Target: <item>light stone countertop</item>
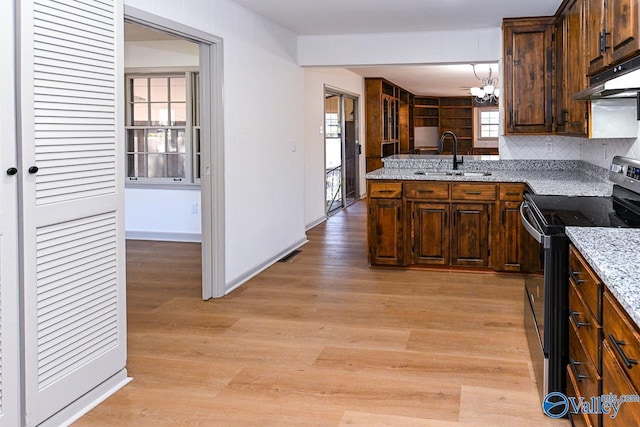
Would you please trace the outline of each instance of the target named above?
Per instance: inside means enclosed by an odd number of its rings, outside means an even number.
[[[524,182],[537,194],[577,196],[608,196],[612,194],[613,183],[591,175],[579,169],[567,170],[486,170],[492,175],[484,176],[471,176],[432,174],[442,169],[429,169],[419,168],[411,169],[386,167],[366,174],[366,179],[379,180],[420,180],[478,182]],[[466,169],[462,168],[453,172],[476,171],[482,169]],[[424,171],[425,175],[416,174]]]
[[[566,227],[565,231],[571,241],[600,278],[611,293],[634,321],[640,326],[640,249],[640,229],[620,228],[571,227]]]

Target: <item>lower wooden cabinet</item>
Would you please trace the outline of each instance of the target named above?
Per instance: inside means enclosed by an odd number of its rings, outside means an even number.
[[[451,265],[471,267],[488,267],[490,254],[488,246],[489,246],[490,211],[492,206],[486,203],[453,203],[451,206],[452,225],[451,252]]]
[[[413,242],[411,253],[411,264],[434,265],[449,265],[450,261],[450,233],[449,220],[450,216],[448,203],[415,202],[411,203],[410,236],[410,241]]]
[[[567,397],[590,402],[592,398],[603,398],[607,395],[618,400],[622,396],[630,396],[635,400],[640,393],[640,328],[628,315],[594,272],[573,245],[569,255],[569,304],[569,363],[567,367]],[[606,427],[640,426],[640,402],[621,402],[618,412],[612,417],[612,413],[569,413],[573,426]]]
[[[395,181],[369,180],[368,185],[369,208],[368,213],[368,239],[369,261],[370,265],[419,266],[448,266],[470,268],[491,268],[495,270],[521,272],[536,271],[531,256],[538,262],[539,245],[535,241],[531,247],[525,247],[533,241],[521,224],[519,210],[525,185],[520,183],[459,182],[435,181]]]
[[[636,396],[640,394],[640,328],[634,323],[612,295],[605,290],[603,300],[603,339],[602,343],[603,389],[603,394],[611,393],[619,397],[620,395]],[[612,426],[640,426],[640,402],[629,402],[621,404],[619,412],[614,419],[607,415],[602,415],[602,425],[607,427]]]
[[[404,259],[403,222],[402,183],[370,183],[368,187],[369,198],[368,203],[368,237],[369,259],[370,264],[389,265],[401,265]]]

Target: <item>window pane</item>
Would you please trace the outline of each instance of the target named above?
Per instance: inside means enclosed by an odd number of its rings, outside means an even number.
[[[145,126],[149,124],[149,120],[148,103],[134,103],[132,106],[132,124],[135,126]]]
[[[193,123],[196,127],[200,125],[200,92],[199,94],[200,83],[199,74],[195,72],[193,83],[193,92],[192,96],[193,96]]]
[[[148,85],[147,87],[148,79],[146,78],[133,78],[132,81],[132,89],[131,89],[133,97],[132,102],[148,102]]]
[[[156,104],[151,104],[151,125],[156,126],[169,126],[169,107],[167,103],[158,103]]]
[[[128,129],[127,132],[127,152],[131,153],[136,152],[144,152],[144,130],[140,129]]]
[[[166,177],[166,155],[162,154],[148,154],[148,172],[147,176],[150,178],[161,178]]]
[[[147,152],[152,153],[162,153],[166,152],[166,138],[165,140],[166,131],[162,129],[156,129],[152,130],[147,130]]]
[[[186,126],[186,103],[171,103],[171,126]]]
[[[172,102],[186,102],[186,81],[184,77],[174,77],[170,79],[170,93]]]
[[[185,171],[185,164],[186,156],[183,154],[177,154],[173,155],[167,155],[168,167],[168,176],[174,178],[186,178]]]
[[[151,102],[164,102],[168,101],[168,78],[150,78],[149,80],[150,82]]]
[[[140,154],[131,154],[127,156],[128,177],[147,177],[146,164],[146,155]]]
[[[176,153],[186,153],[185,133],[185,129],[172,129],[168,130],[167,139],[167,152]]]

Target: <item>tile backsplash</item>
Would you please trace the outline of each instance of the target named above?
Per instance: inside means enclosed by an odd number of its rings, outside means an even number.
[[[640,139],[592,139],[558,136],[501,136],[499,149],[501,159],[534,159],[557,160],[581,160],[600,167],[608,169],[613,157],[619,155],[640,159]]]

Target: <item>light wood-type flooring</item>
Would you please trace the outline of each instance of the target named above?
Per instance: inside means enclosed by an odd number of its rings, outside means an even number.
[[[428,426],[436,427],[477,426],[485,427],[568,426],[568,420],[550,420],[541,411],[523,327],[523,277],[485,273],[372,269],[366,264],[365,203],[361,201],[308,232],[309,243],[291,261],[277,263],[223,299],[201,301],[199,244],[129,241],[127,245],[128,369],[133,381],[76,422],[75,426]]]

